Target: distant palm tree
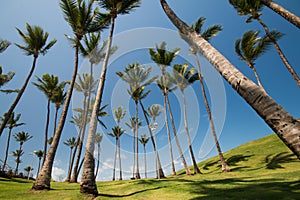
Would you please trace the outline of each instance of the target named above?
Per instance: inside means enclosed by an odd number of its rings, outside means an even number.
[[[0,66],[0,88],[4,85],[10,81],[11,81],[15,74],[15,72],[9,72],[6,74],[2,74],[3,70],[2,72],[2,66]],[[0,92],[10,93],[13,92],[19,92],[15,90],[0,90]]]
[[[101,133],[97,133],[95,139],[95,141],[97,145],[97,162],[95,176],[95,180],[98,174],[100,161],[100,155],[101,149],[100,147],[103,136],[103,134]]]
[[[23,50],[28,56],[33,55],[34,58],[32,66],[30,71],[21,89],[20,89],[16,98],[10,107],[5,118],[4,119],[0,127],[0,135],[1,135],[7,123],[10,116],[14,110],[22,96],[36,67],[36,62],[39,55],[42,54],[42,55],[46,54],[49,49],[56,43],[56,40],[52,40],[47,44],[46,45],[49,34],[46,32],[44,32],[42,28],[38,26],[30,26],[27,22],[26,25],[27,33],[23,33],[20,29],[17,28],[17,30],[20,35],[25,43],[25,46],[20,45],[16,43],[16,46]]]
[[[0,53],[4,52],[10,45],[11,43],[9,41],[2,39],[0,39]]]
[[[13,111],[8,119],[8,121],[6,127],[9,128],[8,138],[7,141],[6,148],[5,159],[4,159],[2,171],[6,170],[5,169],[5,168],[7,161],[9,150],[10,141],[12,129],[16,127],[24,125],[26,123],[18,123],[19,120],[21,116],[21,114],[17,114],[15,119],[14,113]],[[2,122],[3,124],[3,121],[6,117],[7,113],[5,113],[4,116],[4,118],[0,117],[0,119]]]
[[[187,112],[186,105],[187,107],[186,100],[186,99],[184,91],[188,86],[194,82],[199,79],[198,73],[194,73],[195,68],[188,69],[188,65],[187,64],[181,65],[177,65],[176,63],[173,68],[173,75],[175,82],[175,83],[180,90],[181,91],[184,109],[183,115],[184,119],[185,130],[187,138],[189,150],[194,169],[194,173],[197,174],[201,173],[197,165],[192,147],[192,144],[189,132],[187,116]]]
[[[24,153],[24,151],[22,150],[17,150],[12,152],[12,156],[16,157],[15,163],[16,161],[16,166],[14,174],[17,175],[18,175],[18,168],[20,163],[22,162],[20,158],[21,158],[21,157]]]
[[[289,62],[288,61],[277,42],[269,30],[269,29],[265,23],[264,23],[260,17],[262,15],[261,11],[263,7],[263,5],[260,1],[244,0],[229,0],[229,3],[237,10],[238,14],[242,16],[249,15],[251,16],[247,18],[246,23],[250,23],[253,20],[257,20],[259,23],[263,28],[266,34],[272,42],[277,52],[284,64],[295,80],[299,87],[300,87],[300,79],[296,72]]]
[[[28,166],[23,169],[27,172],[27,176],[29,180],[30,172],[34,170],[32,167],[33,166]]]
[[[112,132],[110,133],[108,133],[108,135],[116,138],[116,147],[114,159],[113,178],[112,176],[112,179],[114,182],[115,178],[115,174],[116,162],[117,156],[119,159],[119,165],[120,169],[118,170],[122,171],[121,166],[120,149],[120,138],[125,132],[125,130],[124,130],[118,126],[116,126],[112,128]],[[120,174],[119,180],[122,180],[122,172]]]
[[[70,147],[70,151],[69,162],[68,175],[72,169],[71,163],[72,155],[73,148],[77,145],[76,141],[76,137],[71,137],[73,138],[70,138],[63,142],[63,144],[64,144],[69,147]]]
[[[34,136],[29,135],[27,132],[21,131],[23,132],[20,132],[16,134],[13,135],[14,139],[20,144],[19,151],[20,152],[22,151],[22,147],[24,143],[31,139]],[[15,174],[18,174],[18,163],[17,161],[17,166],[15,170]],[[17,160],[20,160],[20,157],[17,157]]]
[[[145,134],[144,134],[140,137],[142,138],[139,138],[140,143],[143,145],[144,149],[144,160],[145,174],[145,178],[147,178],[147,169],[146,154],[146,145],[148,142],[149,141],[149,137]]]
[[[38,174],[40,169],[41,160],[43,157],[43,151],[41,150],[37,150],[39,151],[34,151],[34,153],[38,158],[38,165],[36,177],[37,177]]]

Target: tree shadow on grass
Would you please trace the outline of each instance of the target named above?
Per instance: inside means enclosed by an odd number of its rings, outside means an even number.
[[[153,190],[157,190],[161,188],[164,188],[162,187],[157,187],[153,188],[145,189],[137,191],[127,194],[120,195],[114,194],[109,194],[99,193],[98,196],[99,197],[103,196],[102,197],[118,198],[128,197],[141,193]]]
[[[293,162],[297,161],[295,155],[288,152],[282,152],[275,155],[271,154],[269,155],[265,158],[266,168],[269,169],[273,169],[284,168],[281,164]]]

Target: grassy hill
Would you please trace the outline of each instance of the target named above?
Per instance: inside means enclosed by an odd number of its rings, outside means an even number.
[[[203,174],[192,176],[186,176],[183,171],[179,171],[177,177],[170,177],[159,181],[154,179],[117,181],[102,182],[98,182],[99,199],[145,199],[149,200],[154,199],[189,199],[193,200],[200,199],[270,199],[300,199],[300,162],[280,140],[274,135],[270,135],[261,139],[250,142],[229,151],[224,154],[226,159],[232,170],[230,173],[221,173],[221,167],[216,156],[198,164]],[[58,199],[62,200],[81,199],[89,199],[79,193],[79,184],[58,183],[56,182],[51,183],[53,190],[48,191],[36,192],[29,191],[33,182],[19,179],[8,179],[0,178],[0,199]]]

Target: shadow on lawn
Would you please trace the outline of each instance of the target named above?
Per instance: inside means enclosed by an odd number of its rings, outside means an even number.
[[[137,194],[153,190],[157,190],[161,188],[164,188],[162,187],[154,187],[156,188],[151,188],[137,191],[127,194],[122,195],[110,194],[99,193],[98,196],[99,197],[109,197],[120,198],[132,196]]]
[[[282,152],[273,156],[273,154],[268,155],[265,159],[266,167],[267,169],[271,169],[284,168],[281,164],[293,162],[297,161],[297,159],[295,155],[287,152]]]

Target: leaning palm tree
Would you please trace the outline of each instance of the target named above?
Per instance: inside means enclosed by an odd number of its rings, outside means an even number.
[[[185,129],[186,134],[187,138],[188,146],[192,162],[194,169],[194,173],[196,174],[201,173],[197,165],[192,147],[192,144],[189,132],[187,116],[186,101],[185,93],[184,91],[189,85],[193,83],[197,80],[199,79],[198,73],[194,73],[195,69],[194,68],[188,69],[188,64],[180,65],[176,64],[173,68],[173,75],[175,82],[175,83],[180,90],[182,95],[183,105],[183,113]]]
[[[246,23],[249,23],[253,21],[251,20],[257,20],[259,23],[263,28],[267,36],[272,42],[277,52],[284,64],[295,80],[299,87],[300,87],[300,79],[296,72],[289,62],[288,61],[277,42],[269,30],[268,26],[264,23],[260,17],[262,15],[261,11],[263,7],[263,4],[258,0],[252,1],[254,0],[229,0],[229,3],[237,10],[238,14],[242,16],[249,15],[251,16],[247,18]]]
[[[99,0],[99,6],[107,10],[109,14],[103,15],[105,16],[109,16],[111,25],[108,39],[107,50],[103,62],[101,73],[100,75],[98,89],[96,94],[96,98],[91,117],[90,125],[88,134],[84,164],[82,175],[80,191],[87,194],[97,195],[98,193],[94,177],[94,159],[93,155],[94,149],[94,138],[96,133],[97,127],[97,118],[98,110],[101,106],[102,96],[103,93],[107,67],[112,46],[113,34],[114,33],[115,21],[118,15],[128,14],[132,11],[139,6],[141,0]],[[103,16],[100,13],[99,17]]]
[[[5,168],[7,161],[9,150],[10,141],[12,129],[16,127],[24,125],[26,123],[18,123],[19,120],[21,116],[21,114],[17,114],[15,118],[14,112],[13,111],[8,119],[8,121],[6,127],[9,128],[8,138],[7,141],[6,148],[5,159],[4,159],[2,171],[6,170],[5,169]],[[3,120],[8,116],[5,116],[9,114],[5,113],[4,116],[4,118],[0,117],[0,119],[2,122],[3,124]]]
[[[165,0],[160,0],[161,5],[165,13],[171,21],[178,29],[183,34],[185,34],[185,40],[192,46],[196,47],[198,52],[202,54],[233,88],[258,114],[294,154],[300,159],[300,145],[299,147],[300,140],[299,136],[300,132],[300,122],[285,110],[258,86],[243,74],[234,66],[218,51],[180,19],[168,5]]]
[[[92,0],[88,2],[80,0],[60,0],[60,6],[63,12],[65,20],[70,25],[72,29],[74,34],[74,38],[70,38],[74,45],[75,50],[74,67],[71,80],[70,85],[67,92],[66,98],[58,126],[55,133],[47,155],[41,171],[36,180],[32,188],[36,190],[50,189],[51,174],[55,156],[58,146],[61,135],[66,119],[72,95],[78,69],[78,64],[79,44],[84,35],[88,33],[102,30],[105,27],[101,20],[95,18],[97,12],[94,8],[94,1]]]
[[[116,141],[116,147],[114,159],[113,176],[112,180],[114,181],[115,180],[115,176],[116,160],[118,156],[119,159],[119,164],[120,170],[119,168],[120,172],[122,170],[121,168],[121,164],[120,160],[121,162],[120,153],[120,138],[125,132],[125,130],[124,130],[118,126],[116,126],[112,128],[112,132],[108,133],[109,136],[115,137]],[[122,180],[122,171],[120,174],[119,180]]]
[[[42,78],[40,78],[36,76],[37,80],[37,82],[33,82],[33,86],[34,84],[38,89],[44,93],[47,98],[47,105],[46,124],[45,129],[44,144],[44,148],[43,152],[44,152],[43,158],[43,162],[44,162],[46,157],[47,151],[48,130],[50,119],[50,107],[51,99],[53,98],[54,92],[57,88],[63,88],[66,84],[66,82],[63,82],[59,84],[59,80],[58,76],[51,75],[47,73],[42,76]]]
[[[45,55],[50,48],[55,44],[57,40],[54,39],[47,44],[47,41],[49,34],[42,29],[41,27],[37,26],[32,26],[27,23],[26,24],[26,28],[27,32],[23,33],[21,30],[17,28],[17,30],[20,35],[25,43],[25,46],[20,45],[16,43],[16,46],[23,50],[26,54],[28,56],[34,55],[33,56],[33,63],[30,71],[23,85],[19,91],[17,96],[16,98],[10,107],[5,118],[4,119],[0,127],[0,135],[1,135],[7,123],[10,116],[19,102],[24,92],[35,69],[36,65],[37,58],[38,58],[40,54]]]
[[[7,49],[10,45],[11,43],[9,41],[2,39],[0,39],[0,53],[1,53]]]
[[[29,135],[27,132],[21,131],[23,132],[18,132],[18,133],[13,135],[14,139],[18,142],[19,142],[19,152],[23,151],[22,150],[22,147],[24,143],[31,139],[34,136]],[[18,174],[18,164],[17,162],[17,166],[15,170],[15,174]],[[17,160],[20,160],[20,157],[17,157]]]
[[[236,53],[241,60],[247,63],[247,64],[253,72],[257,80],[259,86],[261,86],[263,90],[264,89],[261,83],[260,77],[259,76],[255,68],[255,60],[265,52],[272,45],[272,41],[267,36],[261,37],[257,36],[259,35],[259,31],[249,31],[245,32],[241,39],[236,40],[235,45],[235,49]],[[277,40],[283,35],[276,31],[269,32],[275,40]]]
[[[228,172],[231,170],[230,169],[225,160],[218,140],[216,132],[212,115],[210,107],[207,98],[203,79],[204,79],[202,75],[200,61],[197,54],[197,50],[191,46],[190,51],[194,56],[197,64],[198,72],[198,77],[202,93],[203,98],[210,123],[210,125],[215,142],[215,143],[221,163],[223,172]],[[206,19],[207,18],[201,17],[200,17],[194,25],[194,22],[191,26],[192,29],[207,41],[210,41],[211,38],[215,36],[222,30],[222,26],[218,24],[209,27],[205,30],[202,30],[203,25]]]
[[[100,160],[100,155],[101,149],[100,147],[103,136],[103,134],[101,133],[97,133],[95,137],[95,141],[97,145],[97,162],[95,176],[95,180],[97,176],[98,175]]]
[[[149,139],[149,137],[145,134],[144,134],[140,137],[142,138],[139,138],[140,143],[143,145],[144,149],[144,162],[145,174],[145,178],[147,178],[147,169],[146,154],[146,144],[148,143]]]
[[[22,150],[15,150],[17,151],[13,151],[12,154],[13,157],[16,157],[15,163],[16,161],[16,166],[14,174],[17,175],[18,175],[18,168],[20,163],[22,162],[20,158],[21,158],[21,157],[24,153],[24,151]]]
[[[43,157],[43,151],[41,150],[36,151],[32,152],[38,157],[38,165],[36,177],[37,177],[39,172],[40,168],[41,161]]]
[[[274,11],[275,12],[297,27],[300,28],[300,17],[297,16],[284,8],[275,2],[271,0],[260,0],[262,4],[263,4]]]
[[[77,145],[76,141],[76,137],[72,137],[63,142],[63,144],[64,144],[70,148],[69,164],[68,171],[68,175],[72,169],[71,163],[72,155],[73,148]]]

